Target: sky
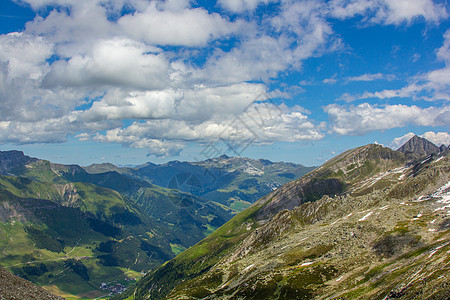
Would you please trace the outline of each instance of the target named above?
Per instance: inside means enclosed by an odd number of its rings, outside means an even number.
[[[450,143],[450,6],[448,0],[332,0],[328,1],[256,0],[162,0],[0,0],[0,150],[22,150],[28,155],[60,163],[87,165],[94,163],[110,162],[119,165],[138,165],[146,162],[163,163],[171,160],[198,161],[225,154],[299,163],[309,166],[319,165],[337,154],[354,147],[375,142],[396,149],[415,134],[426,138],[438,145]]]

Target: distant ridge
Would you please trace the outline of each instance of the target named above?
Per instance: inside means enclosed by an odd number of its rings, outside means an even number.
[[[28,156],[24,155],[25,154],[21,151],[13,150],[9,151],[0,151],[0,174],[7,174],[13,169],[19,168],[33,161],[34,161],[38,160],[36,158],[32,158]]]
[[[436,154],[441,152],[440,148],[436,146],[436,145],[424,138],[419,137],[415,135],[402,146],[397,150],[397,151],[401,152],[405,154],[414,154],[422,156],[425,155]]]

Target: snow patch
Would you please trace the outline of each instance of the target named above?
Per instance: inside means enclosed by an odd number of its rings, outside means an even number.
[[[389,175],[397,174],[401,174],[399,178],[402,179],[404,178],[405,174],[404,175],[405,171],[409,168],[405,167],[401,167],[394,169],[378,174],[377,175],[362,182],[362,185],[351,190],[354,191],[357,189],[368,188],[372,186],[385,177]]]
[[[367,219],[373,212],[370,212],[363,217],[358,220],[359,221],[363,221]]]
[[[255,175],[260,176],[264,174],[264,171],[261,170],[252,165],[253,164],[247,163],[243,172],[245,172],[251,175]]]
[[[436,163],[443,159],[445,157],[443,156],[439,157],[436,161],[433,162]]]

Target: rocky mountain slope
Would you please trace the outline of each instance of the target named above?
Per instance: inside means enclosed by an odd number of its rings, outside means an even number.
[[[28,281],[24,279],[18,277],[12,274],[3,268],[0,267],[0,299],[18,299],[41,300],[62,300],[63,298],[52,294],[44,289],[39,287]]]
[[[448,254],[450,250],[450,157],[446,151],[423,156],[412,156],[377,145],[370,145],[346,151],[298,180],[289,183],[262,198],[249,208],[236,216],[205,239],[147,275],[119,298],[124,299],[271,299],[319,299],[340,298],[389,299],[393,298],[410,299],[422,298],[443,299],[450,297],[450,260]]]

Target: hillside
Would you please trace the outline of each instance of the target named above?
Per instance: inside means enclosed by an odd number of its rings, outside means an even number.
[[[28,178],[0,176],[0,261],[1,265],[16,274],[37,284],[54,289],[55,293],[63,295],[81,295],[88,292],[98,296],[106,294],[100,290],[101,282],[112,282],[117,279],[124,284],[131,283],[130,278],[141,277],[140,272],[149,270],[173,257],[170,241],[175,239],[168,234],[169,230],[151,219],[130,200],[111,190],[85,183],[77,183],[55,184],[33,181]]]
[[[423,298],[444,299],[450,296],[449,278],[450,224],[449,212],[450,182],[450,159],[448,152],[435,154],[412,161],[401,152],[391,150],[378,145],[368,145],[345,152],[298,180],[288,183],[259,200],[252,206],[236,216],[205,239],[146,276],[124,294],[120,299],[159,299],[163,298],[174,299],[220,298],[225,299],[263,299],[267,298],[288,299],[366,298],[373,299],[392,298],[413,299],[419,296]]]

